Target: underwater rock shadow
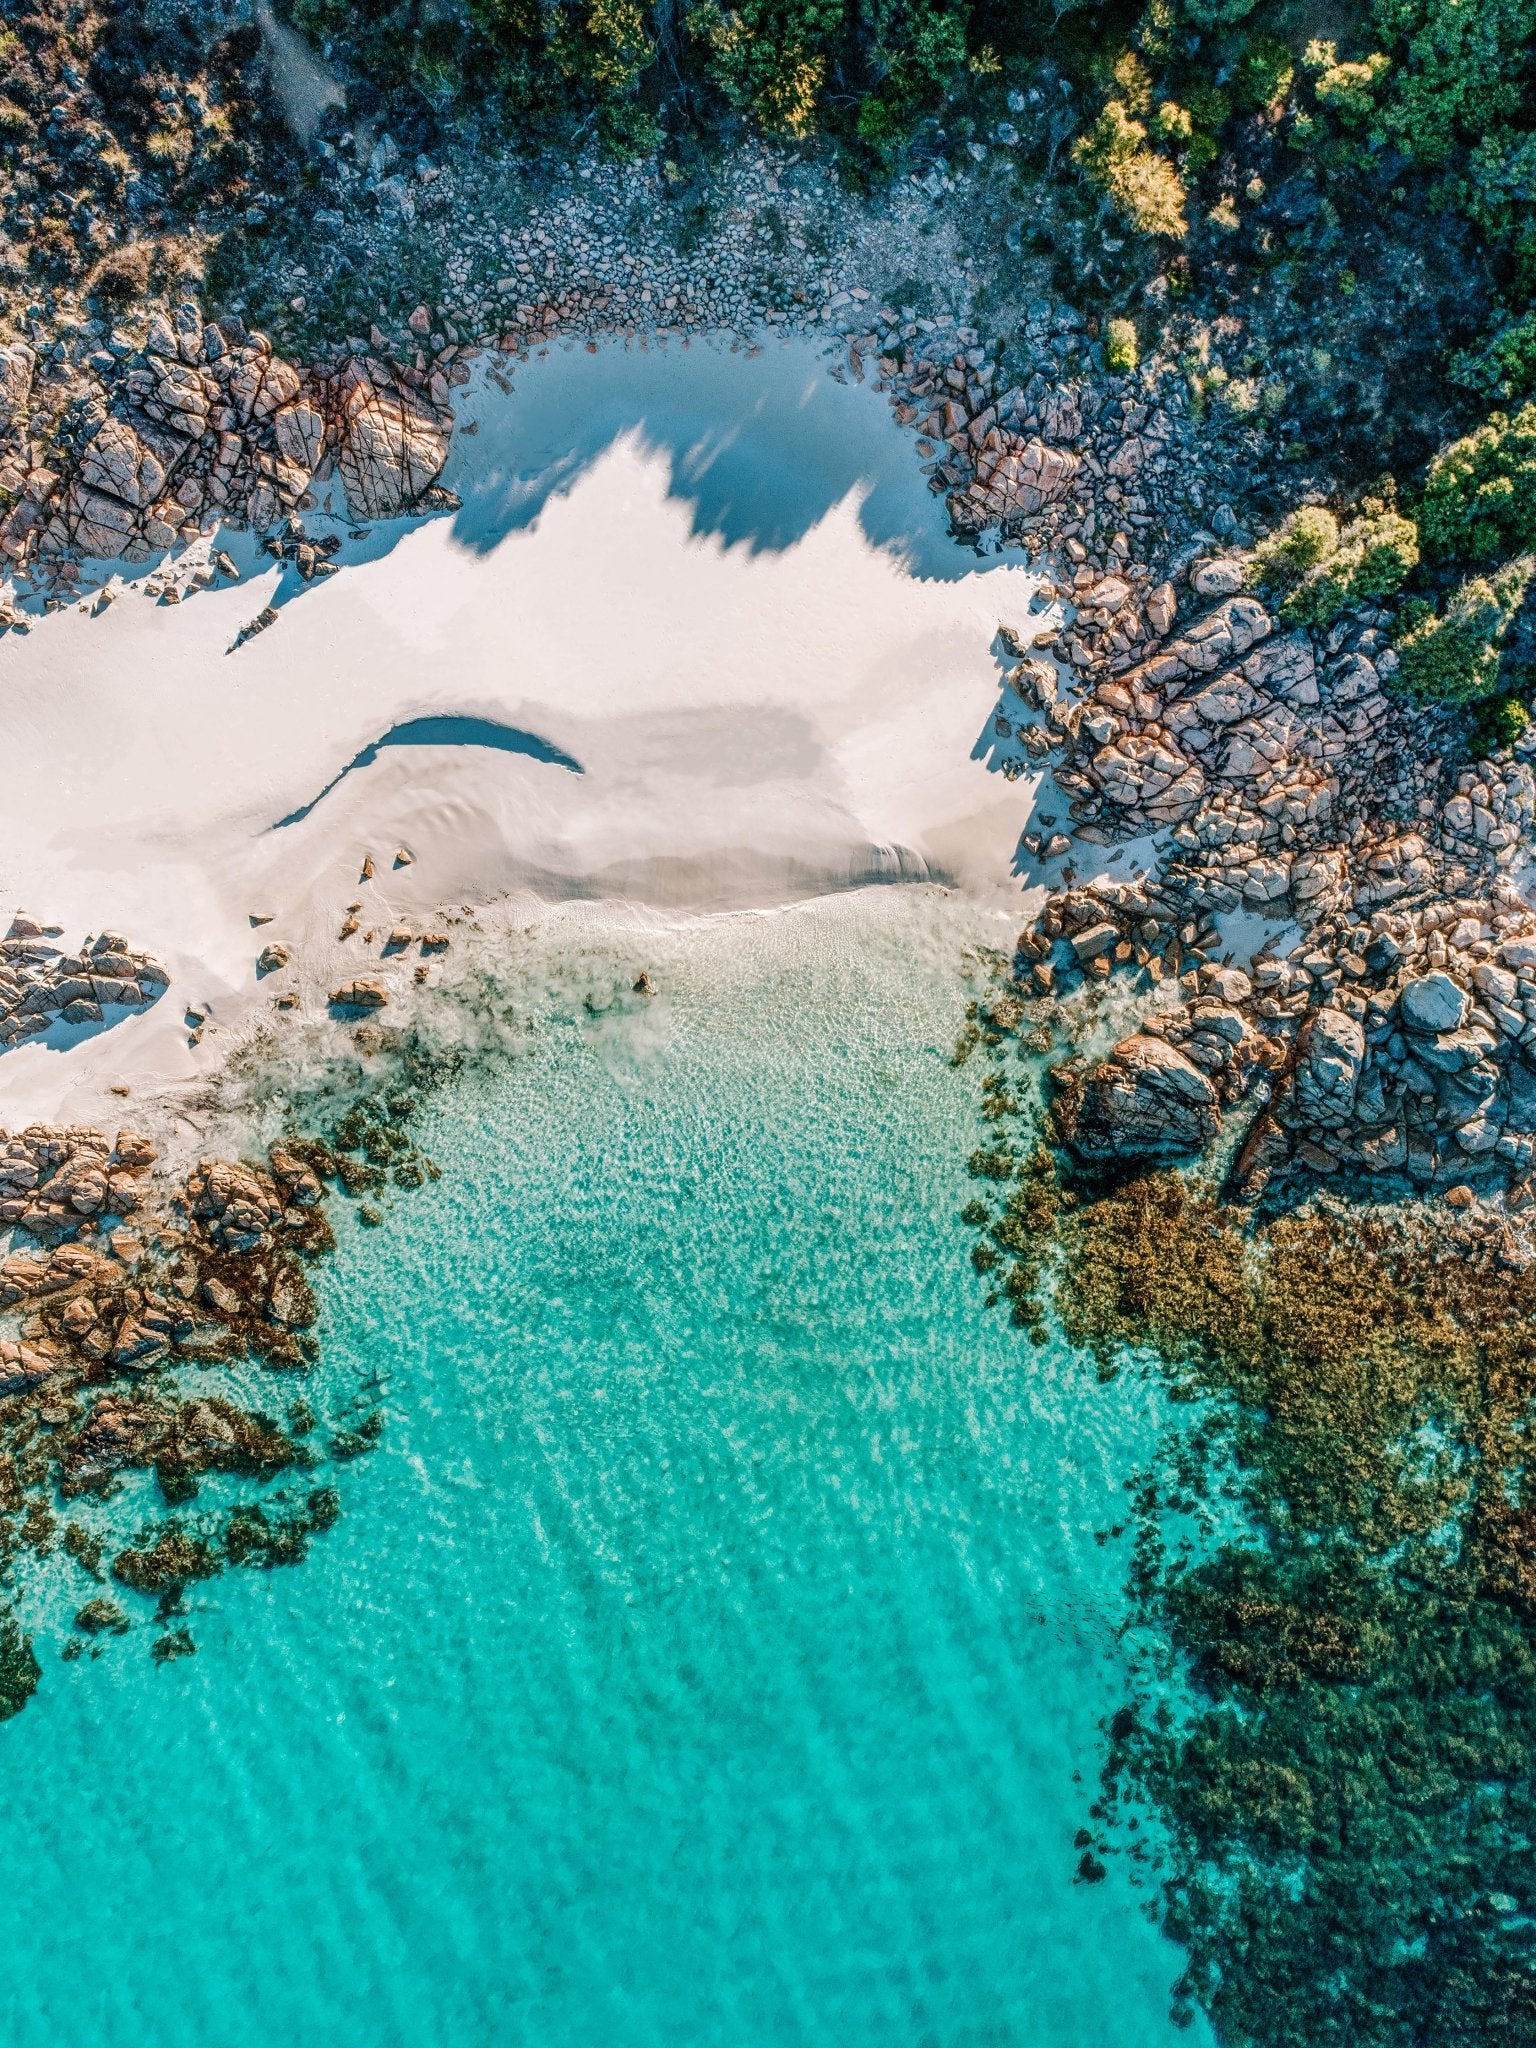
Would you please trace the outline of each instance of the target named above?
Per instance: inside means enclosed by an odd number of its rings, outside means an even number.
[[[581,776],[586,772],[579,761],[539,735],[485,718],[467,715],[446,714],[425,716],[401,722],[356,754],[311,800],[276,821],[268,830],[279,830],[303,821],[352,771],[373,764],[382,748],[393,746],[476,746],[518,754]]]

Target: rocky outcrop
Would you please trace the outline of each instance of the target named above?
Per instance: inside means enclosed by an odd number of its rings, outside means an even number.
[[[1291,1079],[1291,1100],[1298,1117],[1305,1123],[1337,1128],[1348,1125],[1353,1116],[1365,1057],[1365,1038],[1361,1023],[1349,1012],[1326,1006],[1308,1016],[1298,1037],[1297,1059]]]
[[[1442,970],[1438,969],[1404,982],[1399,993],[1399,1009],[1403,1028],[1431,1037],[1458,1031],[1465,1023],[1470,1004],[1470,995]],[[1511,994],[1516,985],[1510,977]]]
[[[189,301],[170,319],[155,315],[141,350],[92,358],[99,368],[77,388],[59,468],[34,467],[25,446],[25,413],[33,372],[32,351],[20,343],[0,352],[0,483],[13,501],[0,518],[0,561],[19,564],[84,556],[138,561],[198,534],[212,519],[265,531],[281,517],[313,506],[313,487],[338,471],[354,518],[391,517],[452,502],[435,484],[446,458],[451,423],[446,404],[449,384],[467,374],[459,363],[430,372],[367,355],[301,370],[233,316],[209,324]]]
[[[0,440],[20,436],[27,424],[36,358],[34,351],[23,341],[14,341],[0,346]]]
[[[121,1131],[115,1143],[94,1128],[31,1126],[9,1137],[0,1132],[0,1228],[16,1226],[39,1240],[51,1242],[76,1235],[88,1224],[94,1233],[111,1221],[131,1217],[142,1206],[143,1176],[156,1157],[152,1143],[140,1133]],[[0,1264],[0,1307],[48,1284],[46,1273],[31,1266],[24,1255],[13,1255]],[[86,1254],[70,1251],[48,1266],[48,1272],[79,1277],[77,1269]]]
[[[966,489],[950,498],[951,519],[958,532],[975,532],[1015,514],[1030,518],[1069,495],[1081,462],[1074,453],[1047,445],[1037,437],[1027,439],[1001,430],[990,407],[974,420],[962,423],[950,437],[973,449],[974,474]],[[951,404],[938,418],[939,426],[958,409]]]
[[[0,1050],[17,1045],[61,1022],[69,1024],[102,1023],[111,1008],[142,1009],[156,1002],[169,984],[169,974],[153,957],[133,950],[125,938],[109,932],[87,940],[77,953],[67,953],[52,941],[62,936],[62,930],[18,913],[0,947]]]
[[[358,977],[341,985],[331,992],[329,1000],[334,1007],[345,1011],[373,1011],[385,1006],[389,1000],[387,988],[375,979]]]
[[[1038,993],[1052,992],[1073,971],[1104,976],[1133,961],[1164,982],[1176,946],[1180,1002],[1153,1008],[1137,1031],[1096,1064],[1069,1059],[1058,1070],[1057,1129],[1069,1148],[1086,1162],[1193,1156],[1219,1136],[1221,1109],[1244,1101],[1254,1117],[1230,1176],[1230,1192],[1244,1200],[1341,1174],[1376,1184],[1394,1174],[1423,1189],[1502,1187],[1514,1208],[1536,1199],[1536,913],[1506,884],[1486,898],[1372,912],[1336,907],[1285,954],[1260,954],[1249,973],[1208,960],[1215,934],[1187,924],[1159,954],[1146,945],[1168,930],[1140,911],[1156,907],[1149,883],[1071,892],[1051,906],[1054,942],[1038,928],[1022,935],[1014,972]],[[1180,1061],[1194,1065],[1212,1084],[1208,1103],[1191,1094]]]
[[[1053,1118],[1058,1137],[1084,1163],[1109,1166],[1120,1160],[1172,1161],[1200,1154],[1221,1134],[1223,1106],[1241,1100],[1255,1072],[1274,1063],[1269,1049],[1236,1005],[1250,992],[1246,977],[1227,969],[1207,983],[1206,993],[1185,1007],[1151,1014],[1104,1059],[1089,1064],[1070,1059],[1052,1072],[1057,1095]]]
[[[394,518],[416,506],[439,476],[447,456],[448,427],[432,408],[377,360],[347,362],[328,386],[327,400],[337,444],[336,464],[353,518]]]
[[[1218,1135],[1221,1125],[1217,1091],[1210,1078],[1183,1052],[1157,1036],[1136,1032],[1122,1041],[1108,1058],[1065,1080],[1057,1111],[1058,1130],[1069,1147],[1084,1161],[1110,1164],[1118,1159],[1159,1160],[1197,1154]]]
[[[278,1363],[302,1363],[296,1335],[315,1320],[315,1302],[303,1271],[303,1257],[330,1242],[320,1211],[325,1190],[306,1156],[274,1145],[265,1164],[215,1159],[202,1160],[179,1184],[154,1179],[155,1146],[143,1133],[121,1130],[114,1141],[96,1128],[38,1126],[0,1137],[0,1224],[13,1232],[12,1250],[0,1261],[0,1308],[24,1319],[14,1338],[0,1325],[0,1397],[84,1375],[94,1383],[120,1374],[138,1378],[180,1353],[208,1358],[251,1350]]]
[[[1053,755],[1078,838],[1102,841],[1164,833],[1159,884],[1189,914],[1250,909],[1312,925],[1352,905],[1366,912],[1437,889],[1462,895],[1510,865],[1536,813],[1535,739],[1521,741],[1513,753],[1449,774],[1440,735],[1444,720],[1390,696],[1395,657],[1369,612],[1324,632],[1276,632],[1264,606],[1242,593],[1222,597],[1201,617],[1179,620],[1171,584],[1152,587],[1149,570],[1130,563],[1122,575],[1078,570],[1066,625],[1041,639],[1004,681],[1023,706],[1044,713],[1038,727],[1009,707],[1004,722],[1031,756]],[[1054,680],[1040,688],[1034,675],[1053,656]],[[1045,838],[1025,836],[1025,850],[1042,854]],[[1225,590],[1232,578],[1225,573],[1204,585]]]

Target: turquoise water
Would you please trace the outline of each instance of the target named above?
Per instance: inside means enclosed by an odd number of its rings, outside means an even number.
[[[230,1576],[194,1596],[197,1657],[156,1668],[141,1629],[93,1661],[58,1663],[59,1622],[39,1633],[43,1688],[0,1736],[0,2040],[59,2048],[277,2048],[277,2044],[685,2044],[1094,2048],[1184,2040],[1165,2014],[1180,1955],[1154,1931],[1117,1861],[1101,1886],[1075,1885],[1073,1835],[1094,1795],[1101,1718],[1119,1702],[1122,1546],[1096,1544],[1157,1424],[1148,1392],[1023,1344],[981,1310],[957,1214],[975,1130],[975,1077],[946,1063],[964,999],[955,964],[979,920],[936,894],[885,891],[780,916],[641,935],[571,912],[498,963],[516,1017],[511,1052],[434,1096],[420,1133],[445,1177],[343,1242],[325,1275],[321,1397],[377,1370],[390,1419],[384,1448],[345,1474],[343,1520],[297,1571]],[[627,993],[641,965],[662,990],[649,1005]]]

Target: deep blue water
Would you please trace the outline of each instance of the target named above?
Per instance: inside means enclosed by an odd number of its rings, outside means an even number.
[[[1119,1864],[1099,1887],[1075,1885],[1073,1835],[1093,1797],[1101,1719],[1119,1702],[1121,1548],[1095,1544],[1157,1422],[1145,1389],[1109,1386],[1060,1348],[1037,1353],[981,1310],[958,1213],[975,1129],[975,1078],[943,1057],[960,1019],[959,914],[928,893],[883,892],[788,916],[615,940],[569,914],[562,937],[503,966],[533,1024],[520,1048],[433,1097],[422,1133],[445,1177],[343,1242],[325,1277],[320,1405],[372,1370],[386,1383],[386,1444],[344,1476],[344,1518],[299,1570],[226,1577],[196,1600],[197,1657],[156,1668],[142,1628],[93,1660],[59,1663],[63,1594],[41,1608],[42,1690],[0,1734],[0,2042],[63,2048],[650,2046],[1133,2048],[1180,2039],[1165,2011],[1180,1956],[1151,1927]],[[607,1003],[646,964],[662,994]]]

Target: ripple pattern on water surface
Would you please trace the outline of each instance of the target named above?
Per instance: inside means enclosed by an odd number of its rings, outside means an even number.
[[[962,1001],[953,969],[977,918],[927,892],[868,895],[780,917],[617,937],[576,911],[503,973],[539,1021],[524,1050],[436,1097],[421,1134],[445,1177],[344,1244],[323,1278],[328,1370],[384,1376],[391,1429],[303,1577],[220,1582],[196,1627],[208,1653],[161,1670],[126,1655],[59,1671],[1,1751],[5,1875],[0,2039],[97,2048],[270,2048],[287,2037],[383,2044],[944,2044],[1096,2048],[1174,2040],[1166,1998],[1179,1964],[1122,1880],[1075,1887],[1073,1835],[1093,1794],[1101,1715],[1119,1699],[1120,1556],[1095,1544],[1156,1421],[1135,1386],[1101,1389],[1071,1353],[1034,1352],[980,1313],[957,1216],[973,1132],[970,1083],[946,1064]],[[629,994],[642,965],[661,993]]]

